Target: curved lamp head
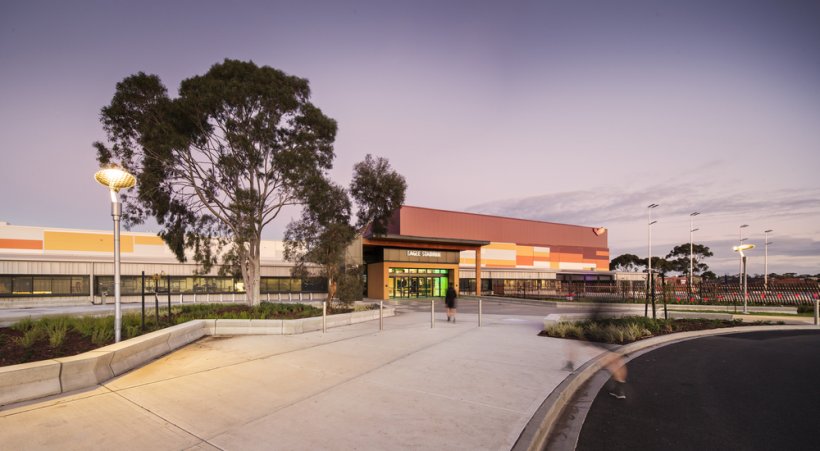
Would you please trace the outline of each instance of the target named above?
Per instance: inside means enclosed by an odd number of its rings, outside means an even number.
[[[112,163],[103,166],[96,172],[94,177],[97,182],[115,192],[119,191],[121,189],[127,189],[136,185],[136,178],[117,164]]]
[[[733,249],[735,252],[739,252],[742,257],[743,255],[743,251],[748,250],[755,248],[755,244],[742,244],[744,245],[734,246],[733,245]]]

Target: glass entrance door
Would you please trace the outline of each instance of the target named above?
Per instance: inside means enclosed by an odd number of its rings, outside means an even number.
[[[448,278],[446,274],[437,273],[420,275],[398,273],[390,275],[388,286],[388,294],[389,298],[421,298],[444,297],[446,293],[448,285]]]

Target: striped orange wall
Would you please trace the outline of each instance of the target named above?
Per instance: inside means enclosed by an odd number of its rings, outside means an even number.
[[[609,270],[608,250],[593,249],[578,247],[564,247],[562,251],[544,247],[516,245],[512,243],[503,243],[493,242],[486,246],[482,247],[482,266],[489,268],[534,268],[567,269],[590,269],[600,271],[605,271]],[[464,251],[460,260],[461,264],[475,265],[474,253],[470,251]]]
[[[11,249],[39,250],[43,249],[43,240],[16,239],[0,239],[0,248]]]

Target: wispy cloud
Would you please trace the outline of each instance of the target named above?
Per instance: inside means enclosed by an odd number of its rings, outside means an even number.
[[[653,218],[662,217],[661,223],[653,227],[653,255],[664,255],[675,245],[688,242],[689,214],[694,211],[704,212],[697,218],[700,230],[694,240],[709,246],[716,254],[708,263],[717,271],[736,272],[736,256],[731,249],[737,242],[738,225],[742,223],[754,223],[756,228],[745,229],[744,235],[762,248],[754,251],[762,257],[763,236],[759,224],[778,229],[777,234],[769,238],[776,243],[769,247],[770,271],[820,273],[820,189],[785,189],[769,191],[739,192],[714,182],[687,183],[677,180],[665,184],[636,189],[618,187],[555,193],[516,199],[507,199],[470,206],[465,209],[472,212],[572,224],[609,227],[610,247],[613,256],[628,252],[645,256],[647,252],[646,205],[655,202],[663,206]]]
[[[638,220],[645,216],[644,204],[657,203],[664,205],[664,214],[669,216],[686,215],[696,210],[715,215],[734,215],[763,210],[770,216],[784,216],[793,217],[812,216],[820,214],[820,189],[779,190],[770,192],[736,193],[716,184],[694,186],[685,182],[673,185],[653,186],[638,190],[629,191],[621,188],[602,188],[593,190],[561,192],[516,199],[506,199],[479,204],[467,207],[466,211],[504,216],[521,217],[537,220],[575,224],[596,225]]]

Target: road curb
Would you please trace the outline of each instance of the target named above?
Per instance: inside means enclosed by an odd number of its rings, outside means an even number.
[[[605,359],[608,353],[604,352],[587,362],[561,382],[544,401],[522,432],[512,451],[537,451],[543,449],[557,421],[561,416],[564,409],[580,388],[599,371],[605,368],[606,364]],[[677,333],[659,336],[625,345],[613,350],[627,357],[632,353],[701,337],[765,331],[777,331],[810,330],[820,332],[820,328],[814,325],[800,326],[776,326],[746,326]]]

